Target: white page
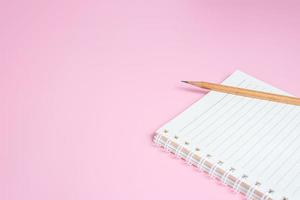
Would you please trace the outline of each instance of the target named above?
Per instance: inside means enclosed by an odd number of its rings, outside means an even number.
[[[270,189],[274,190],[271,196],[275,199],[280,199],[284,196],[296,200],[300,199],[300,107],[296,106],[244,97],[227,94],[211,91],[201,99],[179,115],[159,129],[156,133],[161,133],[165,130],[168,130],[167,136],[172,138],[176,135],[178,138],[176,142],[182,145],[186,142],[190,144],[188,148],[198,148],[212,155],[215,160],[220,160],[224,162],[225,166],[233,167],[237,170],[237,174],[246,174],[251,184],[257,182],[261,183],[260,190],[266,192]],[[240,71],[236,71],[222,83],[222,84],[288,95],[288,94],[252,77]]]

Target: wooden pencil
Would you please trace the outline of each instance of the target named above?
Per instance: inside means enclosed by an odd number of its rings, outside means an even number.
[[[242,96],[247,97],[265,100],[282,103],[295,105],[300,106],[300,98],[293,97],[265,92],[235,87],[218,84],[200,81],[201,82],[193,81],[181,81],[195,86],[198,87],[210,90],[218,91],[219,92]]]

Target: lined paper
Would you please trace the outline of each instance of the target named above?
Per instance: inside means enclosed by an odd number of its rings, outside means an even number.
[[[214,159],[224,162],[224,167],[234,167],[238,173],[247,175],[250,183],[260,182],[263,191],[273,190],[274,199],[281,199],[284,195],[290,199],[300,199],[300,107],[296,106],[245,97],[238,96],[211,91],[201,99],[158,130],[157,133],[162,133],[163,130],[168,130],[167,136],[171,138],[177,137],[176,142],[182,145],[187,142],[189,145],[190,150],[197,148],[212,155]],[[287,93],[271,86],[240,71],[236,71],[222,83],[223,84],[262,91],[288,95]]]

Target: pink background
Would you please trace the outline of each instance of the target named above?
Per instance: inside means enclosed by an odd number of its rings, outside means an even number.
[[[183,161],[177,160],[152,145],[152,133],[160,126],[203,95],[199,91],[181,84],[179,80],[202,80],[220,82],[235,70],[239,69],[296,95],[300,96],[299,74],[300,70],[300,4],[295,1],[203,1],[190,0],[180,1],[169,0],[129,1],[64,1],[58,0],[52,1],[31,0],[27,1],[1,1],[0,14],[0,200],[62,200],[137,199],[194,199],[227,200],[242,199],[225,187],[219,185],[194,169],[186,166]]]

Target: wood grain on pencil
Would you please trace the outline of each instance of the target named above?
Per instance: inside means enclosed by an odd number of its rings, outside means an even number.
[[[293,97],[264,92],[253,90],[235,87],[218,84],[205,82],[187,81],[181,81],[201,88],[202,88],[230,94],[242,96],[259,99],[266,100],[283,103],[288,104],[290,104],[300,106],[300,98]]]

